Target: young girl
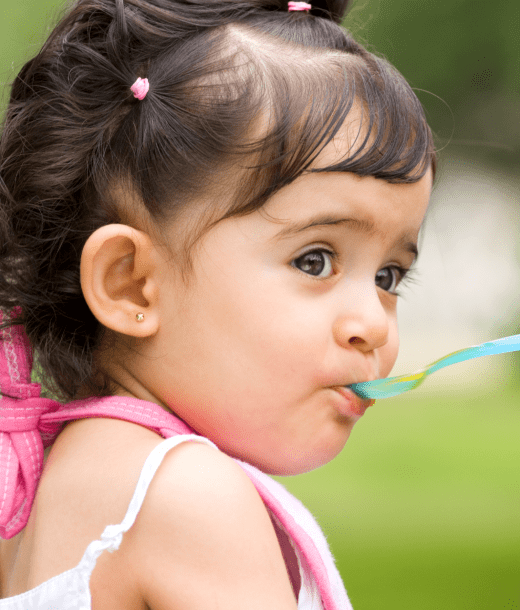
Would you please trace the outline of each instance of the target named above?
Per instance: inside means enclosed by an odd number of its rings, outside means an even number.
[[[39,53],[16,77],[2,133],[0,153],[0,308],[3,312],[0,351],[0,567],[0,609],[195,610],[347,609],[351,606],[322,534],[308,512],[267,474],[293,475],[321,466],[338,454],[368,405],[344,386],[389,374],[398,352],[396,305],[399,285],[417,256],[417,238],[428,203],[435,163],[432,141],[420,104],[401,75],[360,46],[339,25],[347,2],[306,4],[272,0],[77,0]],[[30,380],[33,353],[44,388]],[[45,462],[43,448],[52,446]]]

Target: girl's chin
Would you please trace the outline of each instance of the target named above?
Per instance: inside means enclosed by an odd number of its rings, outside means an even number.
[[[322,446],[316,445],[314,449],[298,450],[294,448],[276,457],[272,455],[265,459],[243,460],[248,462],[267,474],[275,476],[293,476],[309,472],[325,465],[336,457],[343,449],[349,437],[353,424],[341,439],[336,439]]]

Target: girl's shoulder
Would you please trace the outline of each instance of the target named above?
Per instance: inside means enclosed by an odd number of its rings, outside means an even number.
[[[147,604],[154,608],[198,608],[214,607],[286,610],[296,608],[296,602],[278,540],[269,515],[256,489],[240,465],[224,453],[198,443],[184,443],[167,454],[148,491],[146,500],[127,541]]]
[[[233,459],[209,446],[192,442],[180,444],[167,452],[150,485],[135,523],[125,535],[117,553],[106,553],[100,557],[91,581],[92,596],[106,591],[107,583],[117,581],[127,599],[140,599],[151,608],[174,607],[210,607],[215,596],[222,600],[222,605],[231,608],[295,608],[295,602],[276,535],[264,504],[247,475]],[[156,434],[140,426],[117,420],[91,419],[69,424],[58,440],[49,457],[42,483],[41,495],[45,503],[51,502],[56,512],[51,530],[60,530],[60,548],[66,553],[72,536],[77,560],[78,554],[110,524],[120,523],[125,515],[147,456],[163,441]],[[68,565],[56,566],[51,576],[76,564],[70,556]]]
[[[126,512],[147,458],[156,447],[165,442],[158,434],[142,426],[116,419],[92,418],[70,422],[54,445],[46,463],[38,494],[38,509],[50,501],[54,505],[52,513],[60,516],[61,523],[69,516],[87,513],[89,518],[81,521],[91,529],[97,521],[97,527],[102,529],[107,525],[121,522]],[[199,442],[184,442],[168,450],[163,457],[146,493],[139,520],[133,530],[146,524],[143,516],[149,512],[158,524],[160,519],[168,522],[175,513],[178,517],[198,515],[203,516],[205,507],[213,500],[213,507],[231,508],[231,502],[236,510],[242,501],[245,508],[261,507],[261,514],[266,513],[263,503],[249,478],[237,462],[214,447]],[[77,527],[79,520],[73,519]],[[213,523],[216,516],[213,511]]]

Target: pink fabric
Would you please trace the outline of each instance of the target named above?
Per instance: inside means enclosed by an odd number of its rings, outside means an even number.
[[[41,419],[44,414],[56,411],[61,405],[54,401],[40,397],[40,384],[31,383],[32,360],[28,340],[21,326],[14,326],[0,331],[0,411],[0,537],[10,538],[19,532],[27,522],[42,469],[44,447],[52,442],[61,429],[61,422],[46,423]],[[0,311],[0,323],[3,318]]]
[[[131,90],[134,94],[135,98],[142,101],[147,95],[149,91],[150,87],[148,79],[144,79],[138,78],[134,84],[132,85]]]
[[[237,460],[253,483],[264,503],[278,519],[287,533],[297,545],[301,554],[307,562],[319,589],[324,610],[353,610],[323,533],[312,516],[299,500],[290,494],[284,487],[267,475],[249,464]]]
[[[288,4],[288,10],[289,12],[294,11],[310,11],[312,7],[311,4],[305,3],[307,2],[301,2],[289,1]]]

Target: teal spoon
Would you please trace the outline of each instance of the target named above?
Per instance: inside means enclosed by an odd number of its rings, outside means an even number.
[[[410,375],[405,375],[352,384],[347,386],[363,399],[380,399],[393,397],[416,388],[425,380],[427,376],[445,367],[474,358],[511,352],[520,351],[520,335],[513,335],[456,351],[438,360],[421,370]]]

